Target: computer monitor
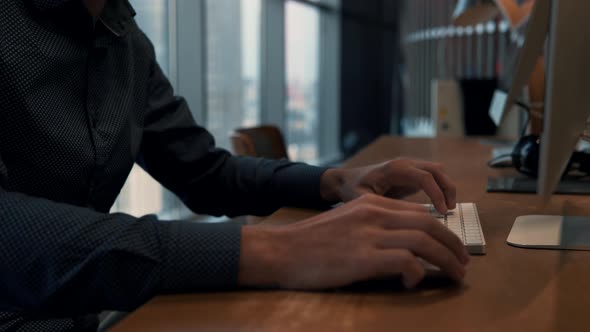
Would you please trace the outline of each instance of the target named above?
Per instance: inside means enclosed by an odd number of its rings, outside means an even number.
[[[587,33],[590,28],[590,1],[557,0],[552,2],[550,33],[546,109],[542,139],[540,161],[539,194],[546,199],[553,193],[584,130],[590,113],[590,37]]]
[[[551,10],[550,8],[551,4],[550,1],[542,0],[536,2],[534,7],[527,27],[524,44],[520,52],[517,66],[512,74],[510,87],[500,122],[502,122],[516,101],[517,97],[521,95],[534,70],[537,60],[543,51],[549,27],[550,14]]]
[[[538,193],[546,203],[554,191],[585,129],[587,120],[590,115],[590,37],[587,33],[590,29],[590,1],[562,0],[537,0],[533,20],[541,22],[547,17],[549,32],[548,46],[549,50],[548,58],[544,126],[541,138],[541,148]],[[507,241],[510,245],[532,248],[590,250],[590,216],[559,216],[538,215],[517,217]],[[526,53],[536,48],[541,50],[546,38],[536,38],[528,43]],[[521,66],[530,66],[521,62]]]

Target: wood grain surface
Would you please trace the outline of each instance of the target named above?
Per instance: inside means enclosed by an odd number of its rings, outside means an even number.
[[[133,313],[116,327],[115,331],[407,331],[588,331],[587,319],[590,315],[590,252],[527,250],[507,246],[506,240],[514,220],[519,215],[543,213],[556,214],[590,214],[590,197],[555,196],[548,206],[540,207],[535,195],[489,194],[485,192],[487,176],[500,175],[500,171],[487,169],[486,164],[492,147],[483,145],[477,139],[408,139],[393,137],[382,137],[346,163],[348,167],[370,164],[401,156],[407,156],[442,162],[458,184],[458,201],[476,202],[487,243],[487,255],[472,257],[464,285],[453,285],[442,279],[430,278],[418,290],[404,291],[397,279],[368,282],[343,289],[321,292],[302,292],[247,290],[157,297]],[[302,219],[318,212],[284,208],[263,222],[279,226]],[[410,200],[427,203],[425,195],[416,195]]]

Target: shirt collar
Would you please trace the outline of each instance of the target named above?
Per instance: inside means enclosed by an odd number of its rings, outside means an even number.
[[[119,37],[124,35],[128,32],[132,25],[134,16],[137,14],[128,0],[107,0],[104,8],[99,20],[110,32]],[[35,8],[40,11],[45,11],[59,7],[71,1],[81,1],[79,0],[30,0]]]
[[[136,13],[128,0],[108,0],[99,19],[100,21],[110,32],[119,37],[125,35],[133,25],[134,17]]]

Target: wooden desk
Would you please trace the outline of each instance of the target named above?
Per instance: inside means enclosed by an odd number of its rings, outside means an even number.
[[[397,286],[310,293],[283,291],[246,291],[157,297],[132,314],[117,327],[115,331],[375,331],[559,331],[587,331],[590,314],[590,252],[574,252],[518,249],[508,246],[505,241],[516,216],[538,212],[549,213],[563,213],[564,206],[573,213],[590,214],[590,197],[563,196],[554,198],[548,207],[538,210],[535,195],[486,194],[485,189],[487,175],[499,175],[498,171],[487,170],[485,161],[490,157],[490,147],[480,145],[477,140],[440,139],[435,140],[386,137],[380,139],[349,161],[348,166],[356,166],[382,161],[402,155],[443,162],[458,185],[460,201],[472,201],[477,203],[487,243],[488,255],[472,258],[464,286],[404,291]],[[270,217],[266,222],[277,224],[292,222],[309,215],[313,212],[284,209]],[[425,196],[418,195],[411,200],[425,202]]]

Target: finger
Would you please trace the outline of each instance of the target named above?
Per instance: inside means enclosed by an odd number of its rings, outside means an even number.
[[[369,205],[381,207],[394,211],[398,211],[402,210],[423,213],[430,213],[427,207],[421,204],[400,200],[390,198],[374,194],[365,194],[352,203],[351,207],[355,204],[362,204],[364,203]]]
[[[371,255],[370,263],[374,272],[374,277],[389,277],[399,275],[401,275],[404,286],[409,289],[416,287],[417,284],[424,279],[426,272],[424,267],[418,260],[409,250],[397,249],[392,249],[388,250],[378,250],[375,254]]]
[[[437,266],[455,280],[461,281],[465,274],[465,268],[458,258],[450,249],[446,247],[426,233],[418,230],[399,230],[382,234],[377,244],[378,249],[405,249],[409,250],[415,255],[422,258],[431,263]]]
[[[292,226],[302,226],[322,220],[325,221],[341,219],[353,211],[359,212],[362,210],[378,210],[378,215],[382,210],[391,212],[394,211],[405,211],[429,215],[429,210],[425,205],[404,201],[391,199],[374,194],[364,194],[364,195],[354,200],[336,207],[328,211],[296,223]],[[369,220],[360,220],[363,221],[373,221],[374,217],[372,213],[365,213],[363,219],[371,219]]]
[[[441,167],[436,164],[427,162],[417,162],[416,165],[419,168],[427,171],[431,173],[439,186],[442,190],[444,194],[447,206],[450,209],[456,209],[456,194],[457,190],[455,185],[451,178],[447,175]]]
[[[391,216],[390,218],[382,219],[381,224],[385,229],[394,230],[419,230],[426,233],[446,247],[450,249],[459,259],[462,263],[466,264],[469,260],[469,256],[463,242],[451,231],[440,222],[431,216],[418,213],[400,211]]]
[[[422,190],[428,195],[436,209],[441,213],[445,214],[448,210],[446,200],[444,195],[441,189],[438,184],[435,180],[432,173],[418,168],[412,168],[412,171],[408,173],[412,180],[419,184]]]

